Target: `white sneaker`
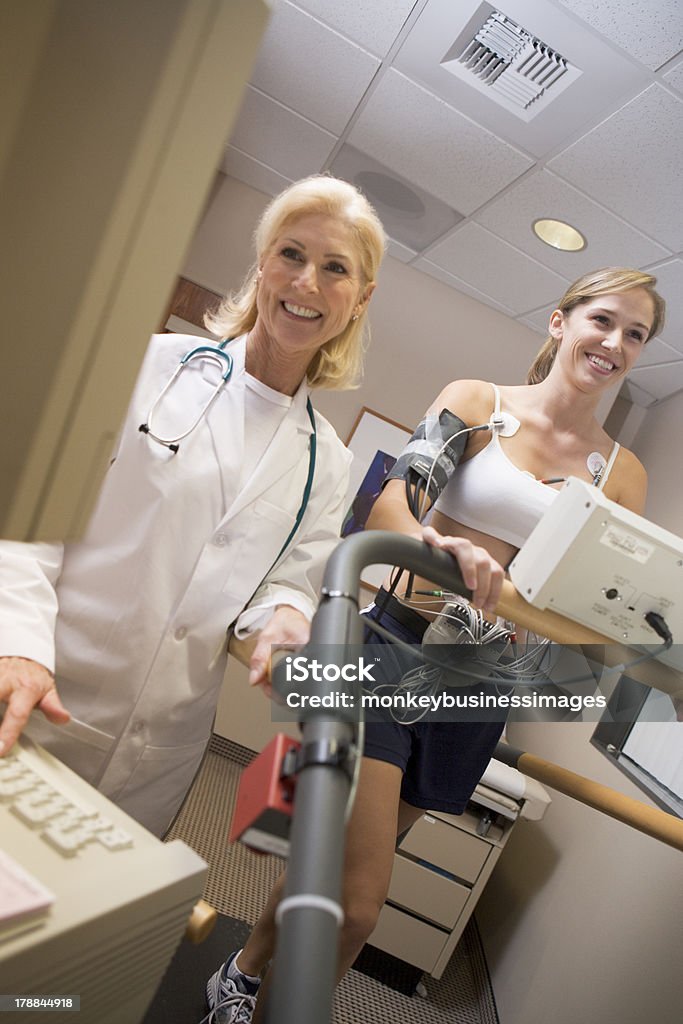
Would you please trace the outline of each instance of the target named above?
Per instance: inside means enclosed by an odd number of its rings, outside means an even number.
[[[201,1024],[250,1024],[256,1003],[256,995],[259,985],[249,981],[244,975],[242,984],[245,991],[228,975],[228,969],[237,954],[233,953],[221,967],[208,981],[206,987],[206,999],[210,1012]]]

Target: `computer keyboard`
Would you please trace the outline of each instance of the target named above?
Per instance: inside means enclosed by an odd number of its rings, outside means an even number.
[[[207,864],[181,840],[163,843],[49,753],[24,736],[0,762],[0,1009],[5,1008],[1,997],[36,998],[79,997],[78,1024],[139,1024],[185,931],[192,909],[202,893]],[[74,1024],[74,1010],[54,1009],[64,1003],[52,1003],[49,1024]]]
[[[62,855],[73,856],[93,842],[111,852],[128,848],[135,842],[130,832],[118,826],[95,805],[64,788],[64,779],[59,787],[52,764],[48,768],[36,749],[24,742],[15,746],[5,758],[0,759],[0,803],[8,807],[10,812]]]

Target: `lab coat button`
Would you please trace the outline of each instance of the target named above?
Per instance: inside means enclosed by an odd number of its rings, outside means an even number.
[[[186,637],[187,633],[187,628],[183,626],[179,626],[175,631],[174,636],[177,641],[182,641]]]
[[[227,538],[225,534],[221,533],[215,536],[214,541],[215,546],[224,547],[227,543]]]
[[[145,726],[144,721],[140,720],[136,720],[131,726],[131,733],[135,735],[140,734],[144,730]]]

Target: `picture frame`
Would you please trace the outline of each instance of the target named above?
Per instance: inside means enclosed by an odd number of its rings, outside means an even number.
[[[680,725],[670,696],[623,674],[617,682],[609,698],[607,708],[589,740],[611,763],[658,806],[670,814],[683,818],[683,763],[680,756]]]
[[[346,510],[341,533],[342,537],[363,529],[373,504],[380,492],[383,481],[412,435],[412,430],[374,410],[364,406],[360,411],[346,441],[347,446],[354,456],[346,499]],[[366,566],[360,584],[371,590],[378,590],[390,567],[381,565]]]

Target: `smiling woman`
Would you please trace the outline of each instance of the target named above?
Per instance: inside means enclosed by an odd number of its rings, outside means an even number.
[[[268,317],[267,289],[276,289],[270,298],[281,314],[287,301],[294,323],[301,322],[313,313],[313,321],[323,320],[312,332],[318,340],[303,374],[311,388],[342,389],[355,386],[361,373],[363,351],[370,338],[366,313],[385,248],[384,232],[372,207],[353,185],[326,175],[314,175],[289,187],[267,205],[255,232],[257,261],[249,271],[239,291],[225,300],[215,314],[207,317],[207,326],[215,333],[229,338],[247,332],[255,336],[259,359],[277,333]],[[335,321],[327,315],[327,293],[333,296],[335,314],[340,302],[349,313],[346,322]],[[334,232],[329,238],[311,235],[311,221]],[[278,321],[284,328],[284,316]],[[277,278],[278,264],[282,276]],[[319,292],[318,301],[311,298]],[[263,309],[263,322],[258,322]],[[270,278],[271,262],[274,277]]]
[[[325,214],[312,214],[291,219],[278,234],[262,257],[257,276],[257,322],[250,333],[247,354],[247,369],[263,381],[287,393],[293,393],[318,350],[343,332],[349,323],[357,321],[367,304],[374,289],[374,282],[364,283],[360,257],[356,251],[351,226]]]
[[[656,278],[646,273],[628,268],[604,268],[583,276],[573,283],[559,302],[553,317],[560,313],[562,318],[568,317],[576,308],[594,302],[600,305],[600,300],[609,295],[625,295],[638,288],[646,292],[652,308],[647,310],[642,318],[645,322],[633,324],[640,337],[640,342],[644,344],[661,331],[664,325],[665,304],[655,289]],[[545,378],[553,363],[559,346],[560,336],[551,329],[550,334],[527,374],[527,384],[538,383]]]

